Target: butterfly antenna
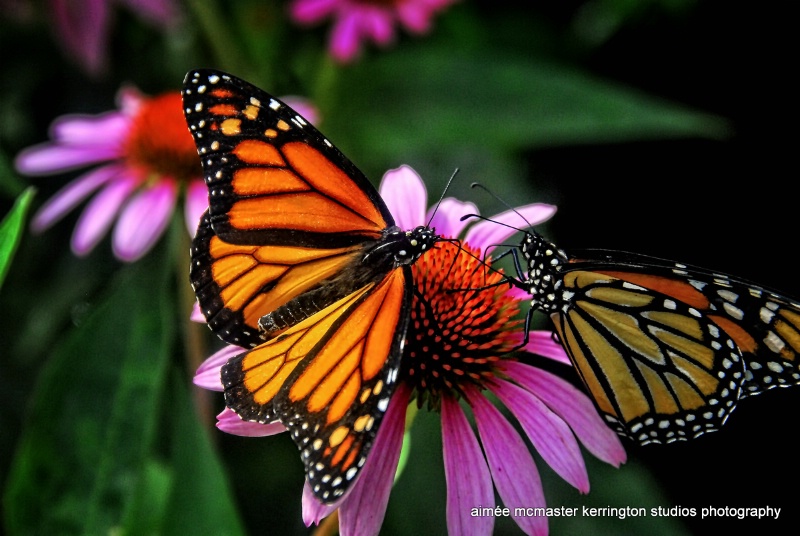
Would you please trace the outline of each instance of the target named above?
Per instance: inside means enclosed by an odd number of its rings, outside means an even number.
[[[479,214],[466,214],[460,218],[460,221],[463,221],[467,219],[473,218],[492,223],[511,229],[517,232],[524,232],[523,230],[512,225],[508,224],[483,216]],[[516,247],[516,244],[509,244],[502,243],[498,244],[491,244],[489,247],[499,248],[502,247],[508,248],[512,248]],[[498,257],[494,260],[497,260],[503,256],[505,256],[505,253]],[[486,260],[484,256],[483,262],[485,263]],[[487,246],[486,250],[490,249],[488,247]]]
[[[495,262],[509,255],[513,258],[519,279],[523,279],[521,270],[517,256],[516,250],[519,246],[515,244],[499,243],[501,244],[493,244],[488,247],[501,248],[509,248],[491,261]],[[473,218],[485,221],[511,229],[517,232],[525,232],[525,231],[512,225],[502,222],[477,214],[467,214],[460,218],[461,222],[467,219]],[[470,254],[479,261],[491,271],[499,273],[501,272],[493,267],[491,263],[487,262],[488,253],[486,252],[489,248],[487,247],[481,260],[474,255]],[[511,278],[507,278],[509,283],[513,285]]]
[[[460,170],[456,167],[453,173],[448,180],[436,205],[434,209],[431,214],[431,217],[427,223],[428,228],[434,216],[437,212],[443,200],[453,181]]]
[[[523,232],[523,230],[515,226],[495,220],[491,218],[475,213],[473,214],[467,214],[461,217],[459,221],[463,221],[467,219],[473,218],[485,221],[508,228],[514,230],[518,232]]]
[[[506,275],[501,271],[494,267],[487,261],[486,257],[479,257],[464,247],[460,239],[442,239],[442,241],[457,244],[458,251],[447,269],[448,273],[454,269],[458,256],[464,254],[478,262],[478,266],[474,267],[476,271],[484,267],[485,271],[482,277],[486,278],[486,272],[493,272],[502,275]],[[448,289],[438,289],[444,293],[449,294],[459,292],[478,291],[506,284],[513,285],[513,284],[505,280],[489,285],[484,285],[480,287],[467,287]],[[502,258],[513,250],[509,249],[510,250],[500,255],[497,259]],[[500,246],[512,248],[512,245],[501,244]]]
[[[509,210],[513,212],[519,216],[527,225],[527,227],[534,227],[523,215],[507,202],[492,191],[482,184],[477,182],[473,182],[470,186],[473,188],[478,188],[484,191]],[[506,226],[514,229],[521,230],[516,228],[508,225]]]

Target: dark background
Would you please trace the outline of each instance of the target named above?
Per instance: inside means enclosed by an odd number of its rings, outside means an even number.
[[[642,142],[540,150],[527,156],[538,187],[544,180],[560,208],[550,227],[562,248],[595,247],[633,251],[711,268],[779,289],[788,296],[800,296],[797,257],[793,250],[798,240],[795,152],[788,137],[797,106],[787,99],[788,80],[781,57],[786,50],[780,12],[766,12],[740,2],[700,2],[688,20],[646,20],[621,32],[588,58],[588,64],[597,72],[665,97],[730,118],[734,128],[733,137],[722,141],[692,140]],[[688,443],[642,447],[625,442],[630,458],[642,460],[664,487],[673,505],[698,508],[698,517],[684,520],[694,534],[745,527],[769,534],[794,533],[798,524],[796,482],[800,474],[794,455],[798,445],[797,425],[800,420],[800,389],[776,389],[740,403],[722,430]],[[702,506],[758,507],[767,505],[782,508],[779,521],[699,520]]]

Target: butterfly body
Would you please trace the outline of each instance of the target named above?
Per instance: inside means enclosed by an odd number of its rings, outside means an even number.
[[[354,259],[351,265],[345,268],[335,278],[321,282],[318,287],[310,290],[262,317],[258,321],[261,339],[265,340],[296,323],[300,319],[320,311],[344,295],[354,292],[358,289],[377,282],[393,269],[412,264],[426,251],[431,248],[438,238],[428,227],[421,227],[408,231],[402,231],[397,226],[386,230],[378,241],[364,246],[364,252],[360,259]]]
[[[642,444],[665,443],[688,439],[720,429],[740,400],[772,388],[800,383],[797,365],[800,348],[800,303],[762,287],[725,274],[637,254],[604,250],[587,250],[570,255],[532,231],[526,234],[519,249],[526,263],[524,276],[510,282],[532,294],[532,309],[549,314],[561,342],[601,413],[617,432]]]
[[[426,226],[406,231],[397,228],[389,211],[370,181],[325,137],[289,106],[254,86],[229,74],[211,70],[199,70],[188,73],[183,88],[184,113],[200,154],[210,201],[192,245],[190,278],[201,309],[211,329],[225,342],[243,347],[242,353],[228,361],[220,371],[227,406],[245,420],[263,423],[282,422],[300,450],[310,488],[321,501],[330,503],[343,496],[364,464],[395,386],[412,297],[411,265],[440,239]]]

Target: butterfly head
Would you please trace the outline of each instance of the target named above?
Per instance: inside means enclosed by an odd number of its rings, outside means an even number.
[[[394,266],[412,265],[419,257],[432,248],[435,243],[440,240],[434,229],[426,226],[419,226],[412,230],[403,231],[398,228],[391,228],[387,230],[383,243],[387,245],[391,245],[390,249],[392,253]]]
[[[527,263],[527,290],[533,296],[532,306],[548,313],[552,312],[558,309],[563,300],[560,294],[560,288],[562,281],[560,273],[562,266],[569,261],[566,253],[537,233],[533,232],[526,232],[520,247],[521,252]]]

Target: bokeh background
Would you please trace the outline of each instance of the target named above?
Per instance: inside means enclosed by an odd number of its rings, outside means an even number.
[[[78,2],[3,0],[0,27],[0,213],[13,220],[0,237],[3,252],[16,247],[0,291],[0,481],[6,534],[309,534],[299,517],[303,467],[288,437],[245,438],[226,435],[213,428],[213,414],[222,407],[221,397],[202,392],[191,384],[198,338],[207,353],[219,347],[210,332],[189,322],[188,238],[179,213],[156,247],[136,263],[123,263],[112,255],[108,237],[83,259],[71,254],[69,241],[79,209],[43,234],[31,235],[27,222],[37,208],[80,172],[28,178],[15,169],[14,158],[24,148],[48,140],[48,125],[59,115],[114,110],[118,88],[129,83],[149,95],[178,90],[186,70],[209,66],[237,74],[276,95],[306,96],[319,110],[321,130],[376,183],[387,169],[409,163],[425,178],[432,197],[437,197],[455,168],[461,169],[449,194],[476,202],[484,215],[502,211],[500,202],[468,185],[478,180],[511,204],[541,201],[559,205],[557,216],[540,229],[564,248],[600,247],[635,251],[726,271],[800,297],[795,253],[797,201],[794,143],[789,133],[797,108],[790,89],[789,13],[748,3],[707,0],[599,0],[515,3],[462,0],[444,8],[421,36],[399,28],[390,46],[365,45],[359,55],[344,61],[331,57],[329,20],[307,28],[290,18],[288,1],[209,2],[173,0],[169,25],[146,18],[138,2]],[[550,519],[550,534],[703,534],[737,528],[771,534],[797,533],[799,388],[769,392],[740,404],[722,431],[682,445],[640,447],[625,441],[629,462],[615,470],[586,454],[592,490],[580,496],[538,459],[549,506],[696,508],[697,516],[655,518],[575,517]],[[414,425],[408,463],[392,494],[382,534],[446,534],[444,477],[438,416],[421,413]],[[108,35],[89,59],[66,46],[64,20],[91,16],[99,4],[108,9]],[[699,519],[704,506],[782,508],[780,520]],[[520,534],[510,518],[496,523],[496,534]],[[11,213],[16,200],[33,185],[28,204]]]

